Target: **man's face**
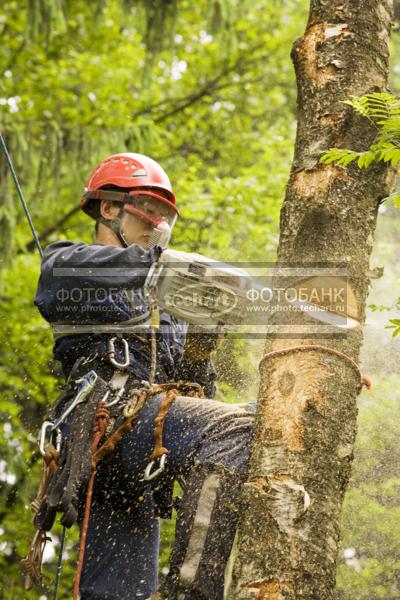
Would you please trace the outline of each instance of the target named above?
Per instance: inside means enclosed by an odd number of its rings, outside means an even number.
[[[149,249],[149,240],[153,227],[150,223],[128,212],[124,211],[124,213],[121,222],[121,228],[128,245],[134,244],[134,243],[139,245],[145,249]]]
[[[152,231],[159,224],[165,221],[163,229],[164,233],[169,233],[168,238],[177,216],[176,210],[167,203],[159,199],[150,193],[142,192],[131,194],[131,200],[127,203],[123,209],[120,203],[111,200],[107,198],[102,200],[100,206],[100,213],[102,218],[107,220],[120,219],[120,230],[123,237],[128,245],[137,244],[146,249],[150,249],[150,239]],[[108,237],[109,243],[113,243]],[[165,232],[165,226],[168,228]]]

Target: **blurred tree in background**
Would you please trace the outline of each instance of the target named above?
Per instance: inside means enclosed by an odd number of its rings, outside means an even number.
[[[222,260],[274,260],[278,236],[279,212],[289,171],[295,132],[296,88],[289,53],[294,40],[302,33],[307,15],[308,1],[282,0],[272,3],[244,0],[197,1],[195,5],[186,0],[94,0],[26,0],[22,2],[3,0],[0,7],[1,56],[0,129],[5,137],[43,245],[60,238],[92,242],[93,227],[77,205],[85,181],[92,167],[109,153],[129,151],[147,154],[162,164],[171,178],[182,216],[175,228],[171,247],[206,254]],[[51,332],[32,305],[40,262],[3,158],[0,162],[0,239],[2,275],[0,321],[0,417],[0,593],[6,600],[25,598],[18,563],[25,554],[33,531],[27,507],[37,485],[40,464],[35,437],[49,404],[64,384],[51,357]],[[390,336],[381,323],[371,332],[381,340],[372,349],[366,340],[364,363],[380,375],[373,395],[363,395],[360,405],[360,431],[353,483],[345,505],[343,549],[348,551],[339,569],[339,591],[343,599],[400,598],[398,582],[400,531],[397,521],[400,499],[396,436],[399,377],[386,378],[388,365],[379,348]],[[216,357],[220,381],[218,397],[227,401],[255,399],[257,392],[257,364],[262,346],[253,340],[227,340],[222,356]],[[69,535],[60,599],[71,597],[76,533]],[[47,599],[56,560],[49,553],[44,588],[30,593],[31,599]],[[386,238],[382,261],[394,265],[395,233]],[[164,527],[162,565],[165,569],[171,525]],[[393,60],[393,92],[400,91],[400,74]],[[395,281],[397,268],[389,266],[385,285]],[[391,226],[399,219],[389,205],[386,215]],[[393,57],[400,55],[398,36],[393,36]],[[376,304],[390,304],[385,292],[381,292]],[[349,558],[349,548],[355,548],[355,556]]]

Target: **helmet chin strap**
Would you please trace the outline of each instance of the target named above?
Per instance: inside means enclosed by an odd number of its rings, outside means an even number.
[[[102,217],[98,218],[98,222],[104,225],[110,229],[116,236],[123,247],[128,247],[129,245],[122,230],[121,223],[121,219],[123,212],[122,206],[118,214],[118,216],[110,220],[108,220]]]
[[[152,231],[149,241],[149,248],[152,248],[157,245],[166,246],[168,245],[171,235],[171,229],[166,221],[161,221]],[[125,237],[121,224],[122,221],[123,207],[115,218],[108,220],[100,216],[97,221],[110,229],[116,236],[123,247],[128,247],[129,245]]]

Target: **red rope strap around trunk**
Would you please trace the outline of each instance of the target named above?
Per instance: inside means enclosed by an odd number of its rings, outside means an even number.
[[[329,347],[321,345],[315,345],[309,344],[307,345],[299,345],[269,352],[262,357],[259,364],[259,368],[261,368],[265,360],[293,352],[311,351],[324,352],[329,353],[345,360],[356,372],[359,375],[361,387],[365,385],[368,390],[371,389],[372,385],[371,381],[367,376],[363,376],[356,362],[349,356],[344,353]]]

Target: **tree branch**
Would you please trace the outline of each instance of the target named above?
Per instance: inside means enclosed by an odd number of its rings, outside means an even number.
[[[2,71],[1,76],[4,76],[4,73],[9,70],[13,67],[15,61],[24,48],[26,43],[25,39],[16,50],[10,58],[8,62]]]
[[[154,123],[159,123],[194,103],[215,89],[216,84],[225,76],[240,68],[239,72],[247,71],[249,65],[265,60],[270,55],[264,54],[257,57],[253,56],[256,51],[264,47],[261,43],[248,50],[252,57],[247,59],[241,55],[233,64],[223,69],[219,74],[205,83],[198,92],[192,93],[183,97],[170,99],[166,100],[162,100],[152,105],[138,111],[132,115],[132,120],[145,114],[153,113],[155,109],[166,106],[167,112],[154,119]],[[230,82],[225,85],[235,85],[236,82]],[[175,108],[168,109],[168,105]],[[241,81],[236,84],[242,84]]]

